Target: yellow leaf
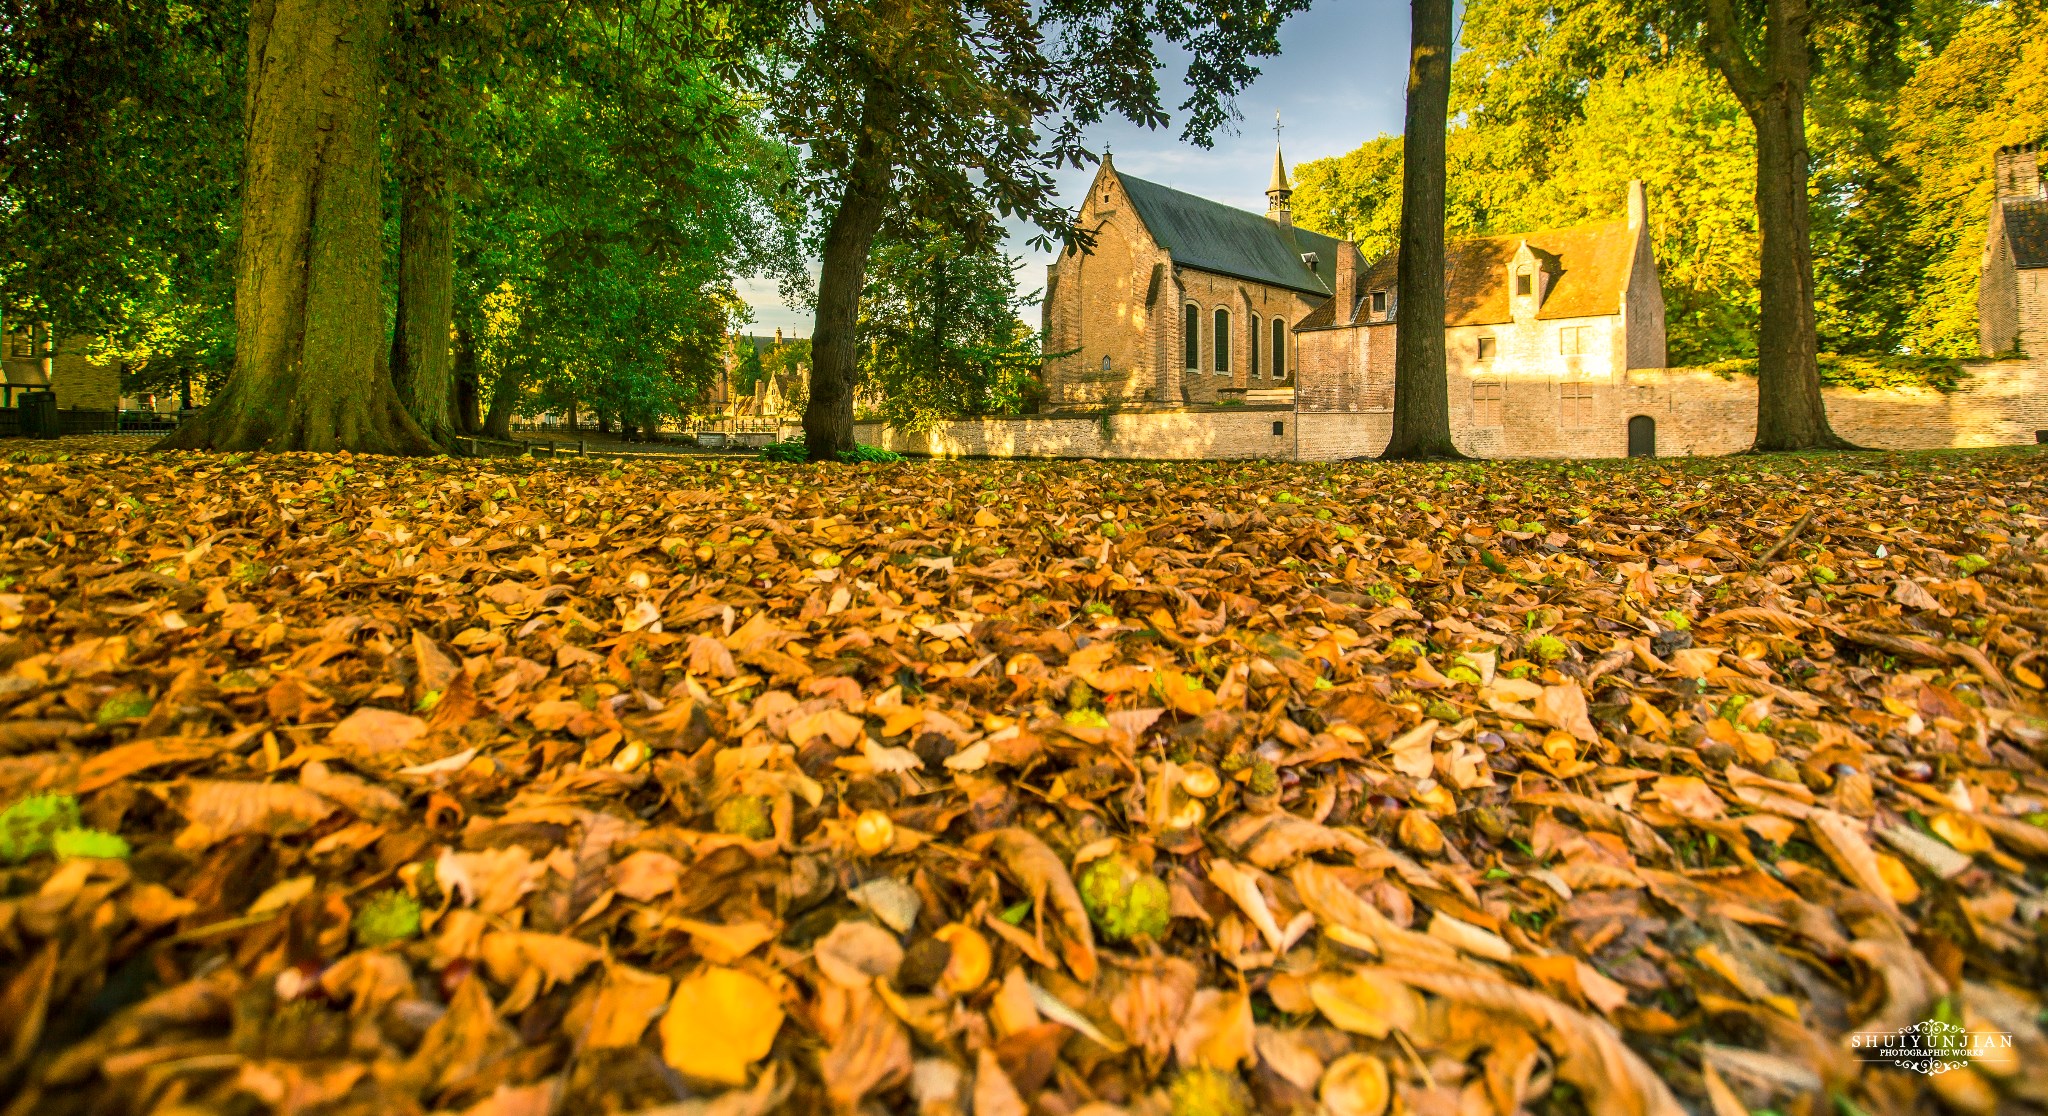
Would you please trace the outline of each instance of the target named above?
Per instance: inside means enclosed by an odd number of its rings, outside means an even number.
[[[729,1085],[745,1084],[750,1065],[767,1055],[785,1017],[775,990],[753,974],[726,967],[708,966],[679,982],[660,1026],[665,1061],[686,1076]]]
[[[1321,972],[1310,981],[1309,993],[1318,1010],[1338,1028],[1372,1038],[1385,1038],[1392,1029],[1412,1030],[1423,1011],[1418,995],[1399,981],[1381,977],[1370,970],[1359,970],[1349,973]]]
[[[1929,824],[1936,834],[1958,851],[1972,855],[1992,851],[1993,843],[1987,829],[1976,820],[1956,812],[1946,812],[1935,817]]]
[[[586,1044],[590,1048],[624,1047],[636,1045],[649,1022],[667,1000],[671,991],[670,978],[621,965],[612,965],[607,969],[594,1004]]]

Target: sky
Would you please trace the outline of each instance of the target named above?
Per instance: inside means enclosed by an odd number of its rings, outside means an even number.
[[[1235,99],[1241,119],[1216,136],[1213,148],[1204,149],[1180,140],[1180,74],[1186,59],[1176,53],[1162,57],[1163,99],[1174,119],[1168,128],[1150,132],[1118,119],[1091,128],[1086,139],[1098,153],[1107,145],[1120,171],[1263,214],[1274,143],[1274,112],[1281,113],[1283,148],[1290,171],[1299,162],[1343,154],[1381,133],[1401,130],[1409,27],[1409,4],[1392,0],[1319,0],[1313,9],[1288,21],[1281,33],[1282,54],[1261,62],[1261,76]],[[740,286],[756,318],[746,329],[765,335],[780,327],[788,336],[809,336],[810,315],[783,305],[772,281],[749,281]],[[1024,292],[1040,289],[1053,254],[1030,249],[1028,229],[1013,227],[1008,250],[1021,258],[1019,281]],[[1062,201],[1070,208],[1085,192],[1097,169],[1064,167],[1056,176]],[[1037,319],[1035,306],[1022,313],[1029,322]]]

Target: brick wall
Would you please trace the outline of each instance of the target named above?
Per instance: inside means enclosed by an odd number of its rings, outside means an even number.
[[[118,408],[120,396],[120,374],[116,365],[95,363],[86,357],[85,352],[91,341],[90,337],[73,337],[61,344],[52,359],[51,383],[59,409],[100,410],[113,410]]]
[[[2016,272],[2017,316],[2016,327],[2019,338],[2019,346],[2023,354],[2037,361],[2048,360],[2048,269],[2030,269]]]
[[[1450,386],[1453,435],[1462,452],[1481,457],[1617,457],[1627,454],[1629,419],[1645,415],[1655,423],[1656,450],[1659,456],[1728,454],[1748,448],[1755,434],[1755,380],[1690,369],[1649,369],[1578,382],[1556,377],[1453,376]],[[1832,428],[1851,441],[1874,448],[1899,450],[2032,444],[2037,430],[2048,429],[2048,361],[1989,361],[1967,365],[1971,373],[1955,391],[1945,394],[1928,389],[1865,392],[1838,387],[1823,390]],[[1303,460],[1330,460],[1378,454],[1391,431],[1390,416],[1382,414],[1303,413],[1299,418]],[[1498,383],[1504,424],[1494,429],[1475,425],[1473,385]]]
[[[2014,349],[2020,335],[2018,278],[2009,244],[2003,228],[2003,207],[1994,202],[1987,235],[1986,247],[1978,286],[1978,312],[1981,350],[1988,354],[2003,354]]]

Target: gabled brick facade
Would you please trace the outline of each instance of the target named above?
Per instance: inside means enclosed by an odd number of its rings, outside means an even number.
[[[1994,199],[1991,206],[1978,293],[1980,346],[1987,355],[2022,354],[2035,359],[2048,357],[2048,194],[2038,169],[2039,144],[2027,143],[2000,148],[1994,158]]]

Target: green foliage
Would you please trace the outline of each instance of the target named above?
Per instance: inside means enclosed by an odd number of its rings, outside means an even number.
[[[40,794],[19,800],[0,813],[0,861],[18,863],[51,849],[52,839],[60,832],[79,828],[81,819],[77,800],[70,795]]]
[[[1120,853],[1090,861],[1082,870],[1077,882],[1083,904],[1098,929],[1111,941],[1127,941],[1142,935],[1156,941],[1164,939],[1170,924],[1170,895],[1164,882]]]
[[[125,859],[132,853],[128,842],[119,835],[89,828],[71,828],[57,831],[51,838],[51,850],[59,860],[83,858],[110,859]]]
[[[1014,261],[991,244],[979,246],[931,221],[912,221],[876,247],[870,261],[861,307],[861,377],[876,399],[874,409],[883,420],[905,430],[922,430],[948,419],[1015,413],[1035,408],[1041,393],[1036,375],[1041,359],[1039,336],[1018,319]]]
[[[1650,9],[1621,0],[1561,6],[1529,0],[1477,0],[1465,8],[1460,54],[1454,67],[1447,214],[1451,236],[1522,233],[1621,216],[1629,179],[1644,179],[1667,313],[1669,361],[1677,367],[1753,359],[1758,317],[1754,131],[1737,101],[1686,36],[1653,31]],[[1919,384],[1949,391],[1959,372],[1950,358],[1976,355],[1975,290],[1990,196],[1990,155],[1995,146],[2048,134],[2048,93],[2035,78],[2048,64],[2048,13],[1975,3],[1925,2],[1898,26],[1906,37],[1893,58],[1883,43],[1835,30],[1815,34],[1821,71],[1809,102],[1816,307],[1824,383],[1871,388]],[[1305,227],[1354,239],[1369,260],[1394,247],[1398,235],[1401,159],[1399,136],[1380,136],[1337,158],[1297,166],[1294,218]]]
[[[787,463],[802,463],[808,460],[806,441],[799,439],[793,439],[769,444],[761,448],[758,455],[765,460]],[[836,455],[839,461],[850,464],[861,463],[890,463],[904,460],[901,454],[870,445],[860,444],[853,449],[841,451]]]
[[[759,449],[758,456],[764,460],[785,463],[802,463],[808,460],[806,443],[800,439],[792,439],[769,444]]]
[[[1525,650],[1539,661],[1546,663],[1553,663],[1569,657],[1570,650],[1563,640],[1547,634],[1538,637],[1527,644]]]
[[[378,892],[357,912],[353,921],[354,934],[358,945],[367,948],[378,948],[411,939],[419,934],[422,926],[420,903],[403,891],[392,889]]]
[[[853,464],[858,463],[891,463],[904,461],[904,457],[896,452],[865,444],[857,444],[853,450],[841,450],[836,456],[843,463]]]

